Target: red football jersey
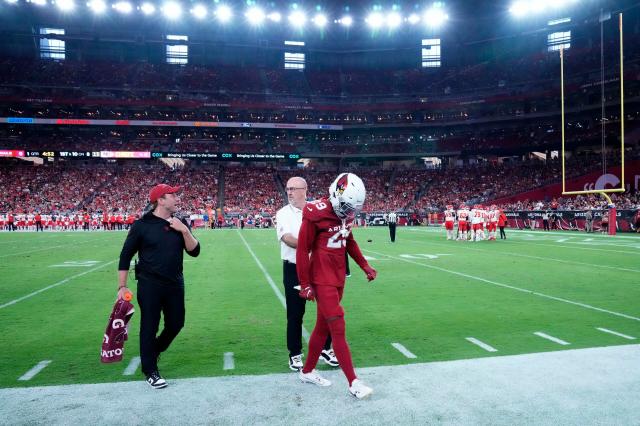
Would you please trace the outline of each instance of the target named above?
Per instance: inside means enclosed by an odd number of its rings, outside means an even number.
[[[310,284],[340,287],[344,286],[346,269],[346,251],[362,269],[368,265],[351,233],[353,221],[344,221],[336,215],[329,200],[324,198],[306,204],[303,210],[302,224],[299,232],[296,259],[298,277],[301,285],[306,286]]]

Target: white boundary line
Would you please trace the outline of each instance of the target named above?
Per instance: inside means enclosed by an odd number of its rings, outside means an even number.
[[[635,340],[636,338],[632,336],[627,335],[617,332],[605,328],[597,327],[596,328],[597,330],[614,335],[624,338],[628,340]]]
[[[362,249],[363,252],[368,252],[409,263],[415,264],[424,267],[460,276],[485,283],[522,292],[533,295],[570,304],[597,311],[637,321],[640,321],[640,318],[625,314],[600,308],[594,306],[557,297],[534,291],[522,288],[500,283],[479,277],[435,266],[417,262],[406,259],[385,254],[365,249]]]
[[[566,345],[570,345],[570,343],[558,338],[554,337],[542,332],[534,332],[533,334],[545,339],[546,339],[564,346]]]
[[[406,357],[412,359],[416,359],[417,357],[416,355],[409,351],[406,347],[399,343],[391,343],[391,345]]]
[[[519,257],[553,261],[561,263],[574,264],[617,270],[618,270],[636,273],[640,273],[640,269],[635,269],[595,264],[591,263],[567,260],[539,256],[527,255],[512,252],[494,251],[490,253],[507,254],[510,256],[514,256]],[[458,246],[464,249],[481,252],[489,254],[487,250],[476,248],[468,246],[463,243]],[[449,246],[449,244],[438,241],[434,242],[429,240],[428,244],[436,244],[445,246]],[[406,240],[413,243],[425,243],[424,241],[407,238]]]
[[[2,309],[12,305],[36,295],[50,289],[66,283],[74,279],[85,275],[95,271],[109,265],[114,263],[117,260],[112,260],[89,270],[85,271],[64,279],[56,283],[43,288],[29,294],[13,300],[4,304],[0,305],[0,309]]]
[[[232,352],[226,352],[224,353],[223,366],[223,370],[231,370],[235,369],[234,357],[234,353]]]
[[[141,362],[141,358],[138,356],[134,357],[133,357],[123,373],[123,375],[128,376],[134,375],[134,374],[137,370],[137,369]]]
[[[491,346],[475,338],[471,337],[467,337],[466,340],[476,345],[489,352],[497,352],[498,350]]]
[[[26,381],[30,380],[41,371],[49,365],[52,361],[50,360],[44,360],[42,361],[41,361],[36,365],[19,378],[17,379],[21,381]]]
[[[237,232],[245,246],[253,258],[260,269],[263,273],[269,284],[276,295],[285,309],[286,309],[286,302],[285,298],[273,280],[268,272],[249,245],[242,234],[238,229]],[[302,334],[305,339],[308,343],[310,335],[304,326],[302,326]]]

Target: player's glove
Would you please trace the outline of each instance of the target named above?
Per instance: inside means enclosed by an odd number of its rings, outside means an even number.
[[[368,280],[368,281],[372,281],[376,278],[377,274],[377,271],[369,265],[368,265],[364,267],[363,270],[365,273]]]
[[[314,301],[315,299],[315,294],[311,286],[302,286],[299,292],[300,297],[309,301]]]

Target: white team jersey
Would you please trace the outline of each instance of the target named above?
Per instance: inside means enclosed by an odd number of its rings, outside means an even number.
[[[499,211],[497,210],[490,210],[488,213],[489,218],[489,222],[493,223],[498,222],[499,216]]]
[[[471,218],[472,224],[479,224],[484,223],[485,219],[485,213],[483,209],[472,209],[471,212]]]
[[[445,210],[444,214],[445,216],[445,222],[454,222],[455,220],[455,211],[451,209],[452,210]]]
[[[461,209],[457,211],[457,214],[459,222],[464,222],[468,221],[470,213],[468,209]]]

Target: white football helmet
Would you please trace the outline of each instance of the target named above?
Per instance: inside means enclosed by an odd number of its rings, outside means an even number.
[[[341,173],[331,185],[329,189],[329,199],[337,216],[342,219],[353,219],[357,213],[361,210],[364,204],[366,193],[365,187],[361,179],[353,173]]]

